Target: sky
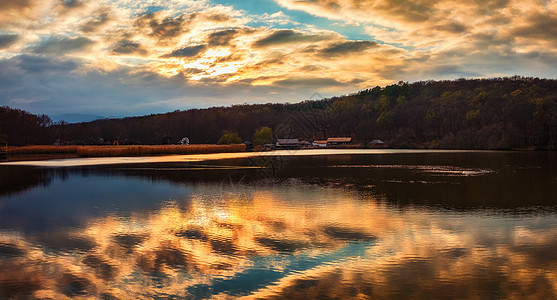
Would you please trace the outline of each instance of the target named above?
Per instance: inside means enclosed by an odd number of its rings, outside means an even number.
[[[59,114],[74,113],[110,116],[133,116],[188,109],[249,103],[290,102],[353,93],[363,89],[405,81],[500,77],[516,75],[549,78],[557,78],[557,0],[243,0],[95,0],[0,0],[0,105],[22,109],[38,114]]]

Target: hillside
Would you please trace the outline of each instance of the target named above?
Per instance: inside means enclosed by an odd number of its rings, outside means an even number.
[[[146,116],[103,120],[77,124],[51,124],[43,120],[31,125],[26,123],[30,131],[43,130],[47,132],[35,140],[14,138],[22,134],[5,124],[4,120],[0,119],[0,134],[8,135],[10,144],[41,143],[53,143],[57,138],[67,143],[86,144],[108,143],[116,139],[125,144],[156,144],[170,140],[174,143],[187,136],[192,143],[216,143],[224,132],[236,132],[244,140],[252,140],[255,131],[264,126],[273,128],[273,138],[295,138],[311,140],[337,136],[351,136],[355,142],[364,145],[374,139],[381,139],[393,147],[412,148],[497,149],[522,148],[557,149],[557,80],[516,77],[507,78],[459,80],[451,81],[428,81],[396,84],[363,90],[355,94],[293,104],[270,104],[238,105],[181,111]]]

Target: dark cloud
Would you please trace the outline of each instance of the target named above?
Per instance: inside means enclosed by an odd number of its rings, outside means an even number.
[[[93,41],[87,38],[83,37],[67,38],[69,37],[51,37],[42,41],[36,46],[32,47],[32,51],[35,53],[52,54],[63,54],[71,52],[83,50],[88,46],[94,43]]]
[[[15,34],[0,34],[0,49],[3,48],[5,48],[9,46],[19,39],[19,35]]]
[[[367,41],[347,41],[344,42],[333,44],[321,50],[321,55],[326,56],[330,56],[343,55],[351,53],[360,52],[376,46],[377,46],[377,42]]]
[[[111,20],[110,14],[109,14],[108,10],[101,10],[98,15],[90,19],[81,25],[81,31],[88,33],[94,32],[98,30],[98,28],[104,25],[109,21]]]
[[[56,72],[68,72],[76,69],[79,65],[75,60],[63,59],[42,56],[32,55],[22,55],[16,58],[17,66],[22,69],[31,73]]]
[[[227,30],[217,31],[210,34],[207,41],[210,46],[225,46],[230,44],[231,40],[232,40],[239,34],[239,30],[237,29],[229,29]]]
[[[146,28],[150,29],[149,30],[148,34],[161,40],[172,38],[189,31],[186,27],[187,24],[191,18],[186,18],[186,15],[180,15],[176,17],[167,17],[159,20],[159,14],[155,13],[149,13],[138,18],[135,23],[136,28],[142,31]]]
[[[415,1],[399,0],[392,0],[388,1],[382,1],[380,4],[372,6],[368,4],[368,9],[375,9],[396,18],[409,22],[416,22],[414,23],[424,22],[430,19],[434,12],[433,4],[438,1],[432,0],[419,0]],[[362,1],[353,0],[353,3],[357,3]],[[359,7],[355,6],[356,10]]]
[[[284,64],[287,60],[286,56],[284,55],[278,55],[278,56],[271,58],[259,61],[259,62],[249,65],[247,65],[242,68],[242,72],[251,72],[263,70],[270,67],[284,65]],[[266,79],[261,77],[260,77],[260,79]]]
[[[195,46],[190,46],[175,50],[170,54],[169,54],[164,57],[193,57],[198,55],[203,52],[207,49],[207,45],[197,45]]]
[[[235,53],[236,54],[231,54],[227,56],[221,57],[217,57],[214,62],[214,64],[215,66],[220,63],[232,62],[237,61],[243,60],[245,56],[244,55]]]
[[[443,31],[456,34],[460,34],[466,32],[468,28],[463,24],[455,22],[450,22],[450,23],[437,26],[433,28],[438,31]]]
[[[207,15],[203,15],[202,17],[206,20],[212,21],[215,22],[226,22],[230,20],[230,18],[228,15],[222,14],[209,14]]]
[[[298,71],[311,72],[315,71],[319,71],[323,70],[323,67],[315,65],[308,65],[298,68]]]
[[[204,73],[206,71],[201,69],[195,68],[185,68],[187,69],[183,69],[181,72],[184,74],[192,75]]]
[[[254,43],[254,47],[263,47],[275,45],[291,43],[308,42],[314,42],[323,40],[327,38],[326,36],[322,35],[310,35],[300,32],[294,30],[286,29],[277,30],[272,33],[266,37],[259,40]]]
[[[130,54],[134,53],[141,54],[146,54],[147,52],[139,43],[128,40],[121,40],[113,45],[112,49],[112,53],[119,54]]]
[[[488,14],[493,13],[494,10],[501,9],[507,7],[510,1],[508,0],[475,0],[473,1],[477,6],[478,13],[484,14]]]
[[[68,8],[76,8],[81,6],[82,4],[82,2],[77,0],[62,0],[62,5]]]
[[[535,14],[530,16],[527,20],[527,24],[519,26],[512,30],[511,36],[524,38],[529,39],[545,41],[552,41],[553,43],[557,43],[557,16],[553,15],[539,14]]]
[[[505,37],[498,34],[494,32],[486,32],[477,34],[469,35],[469,45],[470,45],[477,49],[481,49],[485,52],[486,50],[491,49],[497,48],[499,52],[516,52],[512,50],[514,37]],[[467,53],[463,52],[463,48],[452,50],[456,53],[454,55],[463,56]]]

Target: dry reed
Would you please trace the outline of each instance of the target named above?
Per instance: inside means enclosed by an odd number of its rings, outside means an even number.
[[[205,144],[201,145],[131,145],[109,146],[36,146],[8,147],[7,152],[10,154],[74,154],[85,157],[104,157],[127,156],[146,156],[155,155],[178,154],[199,154],[214,153],[237,152],[242,152],[246,151],[246,146],[242,144],[222,145]]]
[[[122,146],[87,146],[78,148],[77,154],[80,156],[99,157],[118,156],[147,156],[154,155],[177,154],[200,154],[213,153],[236,152],[241,152],[246,151],[246,147],[244,144],[222,145],[214,145],[210,144],[211,145],[144,145]]]
[[[10,154],[68,154],[77,153],[78,146],[65,146],[43,145],[34,145],[32,146],[22,146],[18,147],[12,146],[4,148]]]

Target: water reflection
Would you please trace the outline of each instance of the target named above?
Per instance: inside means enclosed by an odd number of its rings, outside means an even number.
[[[557,298],[557,217],[550,178],[529,181],[519,175],[553,174],[542,166],[522,169],[500,165],[471,160],[458,166],[442,161],[434,168],[425,157],[410,164],[403,158],[395,163],[392,158],[378,160],[360,157],[335,158],[328,162],[322,157],[293,161],[293,165],[278,172],[276,178],[261,179],[253,169],[217,170],[186,165],[88,169],[24,170],[40,179],[43,171],[48,173],[48,184],[29,189],[27,185],[17,193],[6,193],[0,197],[0,271],[0,291],[0,298],[35,298],[44,299],[87,298],[120,299],[184,298],[310,299],[441,298]],[[506,179],[511,180],[521,198],[529,195],[520,191],[532,186],[533,206],[542,203],[544,208],[517,214],[518,207],[533,207],[527,200],[517,207],[497,200],[479,205],[471,197],[502,197],[507,194],[493,184]],[[228,181],[230,173],[241,175],[242,181]],[[231,162],[225,164],[242,166],[243,162]],[[468,201],[466,206],[451,202]],[[396,191],[402,187],[410,191]]]
[[[557,218],[554,214],[516,219],[503,216],[461,214],[449,211],[427,211],[417,208],[397,209],[371,198],[361,198],[349,190],[299,185],[288,185],[255,190],[251,186],[216,194],[208,187],[201,188],[188,199],[175,199],[152,211],[133,211],[127,216],[112,215],[90,218],[83,227],[25,235],[18,231],[4,230],[0,233],[0,259],[2,270],[10,270],[0,275],[0,294],[4,297],[62,298],[84,296],[146,299],[161,295],[202,298],[218,295],[242,296],[260,298],[320,298],[324,296],[344,298],[407,297],[552,297],[557,296],[557,257]]]
[[[51,171],[43,169],[33,168],[24,168],[12,166],[3,166],[0,170],[0,197],[13,194],[30,189],[38,185],[48,186],[52,180],[53,174]]]

